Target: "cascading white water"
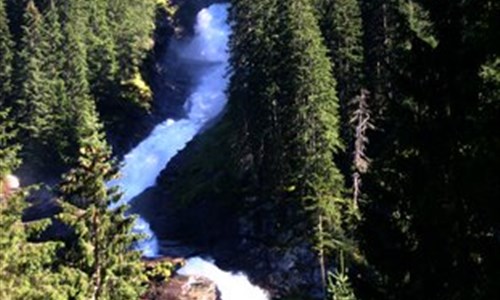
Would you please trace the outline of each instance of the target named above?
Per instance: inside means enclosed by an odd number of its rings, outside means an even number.
[[[216,4],[202,10],[198,13],[195,35],[188,43],[179,43],[174,46],[181,58],[194,64],[203,66],[197,74],[197,80],[195,88],[185,104],[187,118],[175,121],[170,118],[156,127],[150,135],[124,158],[123,165],[120,171],[121,177],[109,184],[120,186],[123,196],[119,202],[115,204],[111,208],[127,203],[146,189],[154,185],[157,177],[170,160],[212,119],[222,111],[226,103],[225,91],[227,84],[227,79],[225,75],[228,65],[228,56],[227,47],[230,28],[227,23],[227,4]],[[188,260],[186,266],[179,272],[185,275],[197,275],[206,277],[214,281],[221,292],[222,300],[263,300],[268,299],[267,293],[255,286],[251,285],[247,277],[241,274],[232,274],[218,269],[213,263],[201,258],[193,258]],[[157,241],[147,222],[139,217],[135,225],[134,230],[149,237],[141,242],[138,246],[144,256],[151,257],[157,256],[159,251]]]
[[[268,294],[263,290],[255,286],[253,286],[245,275],[240,273],[231,273],[220,270],[213,262],[205,260],[198,257],[188,259],[186,266],[185,266],[177,272],[182,275],[194,275],[206,277],[213,281],[217,286],[221,294],[221,300],[265,300],[269,299]]]

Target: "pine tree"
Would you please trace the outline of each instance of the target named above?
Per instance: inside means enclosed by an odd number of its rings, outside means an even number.
[[[107,187],[107,182],[116,177],[116,166],[110,159],[111,154],[102,134],[93,103],[89,101],[85,101],[81,108],[78,120],[80,153],[78,163],[70,172],[66,174],[60,187],[63,211],[60,218],[75,230],[75,241],[67,244],[66,253],[66,267],[84,278],[88,288],[80,290],[83,298],[100,299],[137,299],[143,291],[142,267],[139,259],[140,253],[131,250],[132,244],[137,240],[137,236],[133,235],[131,231],[134,219],[130,217],[125,217],[125,207],[121,207],[116,210],[109,210],[109,205],[120,199],[116,189]]]
[[[91,88],[93,94],[100,105],[105,105],[104,101],[109,102],[111,97],[116,97],[116,86],[118,66],[117,57],[117,52],[115,42],[108,17],[108,1],[93,1],[87,3],[89,14],[89,33],[87,38],[88,42],[88,54],[89,76],[89,81]]]
[[[68,166],[72,166],[78,153],[78,145],[80,137],[80,130],[78,122],[75,122],[85,110],[82,107],[88,102],[93,102],[88,80],[89,74],[87,62],[86,29],[88,25],[84,1],[74,1],[65,4],[64,19],[66,20],[62,28],[63,41],[60,52],[65,53],[73,53],[64,59],[60,75],[64,82],[59,85],[60,90],[64,93],[60,93],[60,105],[54,109],[58,117],[57,124],[57,136],[61,138],[59,143],[63,157]]]
[[[158,4],[153,1],[134,1],[128,0],[124,1],[110,0],[109,3],[110,22],[114,35],[120,59],[120,70],[125,73],[124,78],[132,77],[135,72],[139,71],[142,61],[145,57],[146,52],[152,46],[151,41],[152,32],[154,28],[154,17],[156,10]]]
[[[256,2],[240,1],[233,1],[230,11],[229,19],[232,24],[232,35],[230,40],[232,73],[229,91],[229,107],[228,117],[232,119],[233,126],[241,130],[240,135],[244,137],[240,141],[241,157],[250,154],[255,180],[254,184],[259,187],[261,196],[274,197],[277,192],[281,193],[282,189],[279,177],[274,176],[280,167],[279,159],[282,148],[282,143],[280,139],[278,114],[279,109],[276,99],[279,88],[276,81],[280,58],[277,49],[277,36],[276,32],[278,24],[277,1],[270,0]]]
[[[13,43],[11,37],[4,1],[2,0],[0,3],[0,110],[4,110],[2,109],[9,104],[8,101],[11,95],[12,91],[12,66],[14,53],[13,52]]]
[[[331,250],[336,251],[338,257],[343,251],[352,252],[350,231],[357,216],[357,211],[353,202],[346,198],[343,177],[334,162],[334,156],[343,147],[339,134],[340,126],[338,112],[339,103],[335,91],[336,85],[314,12],[310,1],[298,1],[283,3],[282,27],[285,28],[282,39],[282,55],[284,59],[282,80],[280,105],[283,107],[284,115],[281,119],[286,152],[286,164],[289,168],[287,175],[287,185],[296,187],[290,196],[300,201],[309,221],[314,224],[320,264],[323,269],[323,286],[326,286],[325,258]],[[286,124],[294,124],[293,127]]]
[[[354,98],[360,91],[363,86],[363,55],[362,36],[363,32],[360,6],[358,0],[319,0],[318,6],[319,12],[320,25],[333,65],[334,74],[337,82],[337,86],[338,96],[342,105],[346,106],[348,102]]]
[[[63,69],[66,55],[63,55],[62,51],[64,42],[64,37],[62,31],[62,27],[60,18],[59,1],[57,0],[50,0],[46,8],[43,12],[44,18],[42,33],[46,42],[47,49],[45,50],[45,61],[44,68],[52,79],[59,79],[61,70]]]
[[[346,144],[346,150],[340,161],[340,166],[345,176],[350,173],[346,164],[353,152],[354,137],[349,123],[352,109],[349,104],[361,91],[365,87],[363,66],[364,58],[362,39],[363,35],[362,23],[360,5],[358,0],[319,0],[317,4],[320,26],[328,48],[334,75],[337,82],[337,89],[340,106],[341,128],[341,136]]]
[[[22,49],[19,55],[19,60],[16,64],[18,71],[16,81],[19,91],[18,99],[16,103],[16,110],[17,118],[21,128],[20,137],[25,147],[25,155],[30,162],[34,162],[41,166],[45,161],[51,161],[56,154],[51,146],[51,141],[49,138],[54,123],[51,111],[52,103],[50,103],[51,99],[48,94],[49,79],[44,71],[45,49],[47,49],[46,42],[43,37],[43,19],[41,14],[33,1],[29,1],[26,6],[24,17],[22,44],[21,45]]]
[[[117,73],[122,92],[119,97],[127,102],[146,109],[150,108],[152,96],[151,90],[144,80],[141,71],[142,63],[148,53],[152,48],[154,43],[151,39],[155,25],[154,20],[157,4],[155,1],[130,1],[110,0],[108,3],[108,13],[111,30],[113,31],[118,58],[118,65],[121,72]]]
[[[13,144],[16,134],[15,130],[13,128],[13,122],[8,119],[9,116],[6,110],[0,113],[0,173],[0,177],[3,181],[4,176],[8,175],[20,165],[20,161],[18,158],[18,153],[20,149],[20,145]]]
[[[64,71],[68,58],[65,45],[63,29],[61,22],[59,4],[58,0],[50,0],[44,11],[44,18],[43,37],[46,42],[47,47],[44,51],[45,55],[43,69],[48,78],[46,101],[50,103],[51,114],[54,116],[52,122],[52,128],[47,137],[51,142],[56,154],[52,162],[53,165],[59,166],[58,170],[64,170],[71,155],[71,146],[74,142],[71,138],[71,128],[75,125],[64,120],[75,118],[71,113],[66,81],[70,79],[65,76]]]
[[[492,188],[498,179],[498,127],[493,125],[498,119],[498,106],[483,97],[499,87],[484,85],[484,75],[496,73],[494,62],[499,50],[494,33],[498,28],[499,5],[480,1],[461,2],[401,1],[386,12],[384,21],[385,35],[380,32],[377,44],[370,44],[373,48],[390,50],[376,60],[368,59],[370,69],[378,64],[378,71],[371,70],[371,75],[379,74],[386,80],[384,84],[376,84],[375,100],[389,96],[384,109],[382,122],[377,124],[382,130],[370,139],[379,145],[371,156],[376,158],[365,186],[372,202],[363,208],[366,219],[363,232],[369,261],[382,272],[385,292],[379,299],[418,299],[439,297],[445,299],[498,299],[499,288],[491,279],[499,273],[488,266],[498,265],[499,244],[493,241],[492,229],[497,227],[498,222],[493,220],[490,209],[498,196],[498,188]],[[365,27],[375,35],[373,23]],[[389,261],[381,257],[393,257]]]
[[[67,299],[65,296],[66,286],[61,283],[61,278],[58,273],[53,272],[53,269],[56,265],[56,253],[60,246],[59,244],[54,242],[34,243],[28,241],[33,232],[40,232],[50,224],[46,220],[37,222],[32,224],[23,224],[21,220],[23,209],[26,208],[25,195],[23,192],[17,192],[16,194],[0,201],[0,243],[0,297],[3,299],[14,299],[18,300],[25,299]]]
[[[0,299],[64,299],[65,287],[59,283],[60,278],[57,273],[52,273],[52,268],[56,266],[56,254],[59,244],[54,242],[34,243],[27,241],[31,236],[37,234],[49,225],[47,219],[26,224],[22,223],[22,214],[27,205],[25,200],[26,190],[17,191],[13,194],[7,195],[3,194],[3,181],[6,175],[11,174],[20,164],[17,154],[21,147],[14,143],[16,133],[13,122],[7,119],[8,115],[4,112],[0,112],[0,236]]]

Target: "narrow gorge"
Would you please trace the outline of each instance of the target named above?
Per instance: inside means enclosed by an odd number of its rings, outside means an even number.
[[[135,148],[125,155],[120,173],[120,178],[109,184],[119,186],[123,193],[123,197],[112,208],[128,203],[147,189],[155,185],[156,178],[173,157],[197,134],[205,128],[216,118],[221,114],[227,101],[225,93],[228,79],[228,51],[227,46],[230,30],[227,20],[227,14],[228,4],[215,4],[198,12],[194,36],[184,40],[173,40],[168,51],[174,51],[177,57],[193,76],[194,86],[190,95],[184,105],[185,117],[178,120],[168,119],[155,127],[152,133]],[[247,277],[242,274],[233,274],[220,270],[212,261],[197,257],[188,258],[186,265],[178,273],[184,275],[203,276],[215,282],[221,293],[222,300],[260,300],[268,299],[267,293],[250,283]],[[148,237],[137,245],[145,257],[156,257],[161,256],[159,242],[145,219],[139,217],[133,230]]]

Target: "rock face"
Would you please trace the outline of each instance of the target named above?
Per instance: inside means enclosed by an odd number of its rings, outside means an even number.
[[[216,300],[220,300],[219,293],[215,284],[206,278],[194,276],[184,276],[176,275],[166,283],[154,284],[142,300]]]

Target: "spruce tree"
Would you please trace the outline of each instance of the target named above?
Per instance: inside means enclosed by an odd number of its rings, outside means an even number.
[[[46,8],[43,12],[44,17],[43,27],[42,31],[45,39],[47,48],[45,51],[46,54],[44,67],[50,78],[55,80],[60,78],[60,73],[64,66],[66,55],[62,53],[64,40],[60,15],[59,0],[50,0]]]
[[[100,299],[138,299],[143,291],[143,279],[139,253],[130,249],[137,238],[131,231],[135,219],[124,216],[126,208],[122,207],[115,210],[108,210],[109,206],[120,198],[115,188],[108,188],[106,184],[117,176],[117,166],[110,158],[111,152],[105,141],[96,114],[94,104],[90,101],[86,101],[82,104],[77,121],[79,130],[79,156],[77,165],[63,177],[63,181],[60,187],[63,212],[59,218],[75,230],[75,240],[66,244],[66,268],[74,273],[76,277],[83,276],[87,288],[82,288],[80,292],[83,298]]]
[[[11,95],[12,89],[12,66],[14,54],[13,49],[13,42],[11,37],[7,15],[4,1],[2,0],[0,3],[0,112],[6,105],[10,104],[7,101]]]
[[[152,96],[151,90],[144,80],[141,71],[142,62],[146,57],[147,53],[151,50],[154,44],[153,40],[151,39],[155,25],[154,20],[157,4],[155,1],[130,1],[110,0],[108,3],[108,15],[111,29],[113,32],[118,58],[118,64],[120,71],[117,75],[121,88],[120,98],[124,101],[146,109],[150,108]]]
[[[51,111],[52,106],[50,102],[52,99],[48,95],[49,79],[44,71],[45,49],[47,49],[46,41],[43,36],[43,17],[33,1],[28,1],[25,11],[22,29],[23,33],[21,44],[22,49],[19,55],[19,59],[16,64],[18,71],[16,78],[16,82],[19,93],[16,105],[16,113],[20,128],[20,137],[25,147],[25,156],[31,163],[35,163],[39,166],[43,166],[44,162],[52,160],[55,156],[49,136],[54,123]]]
[[[335,90],[336,85],[318,24],[310,1],[299,0],[282,4],[283,9],[282,24],[284,31],[282,39],[282,52],[285,70],[283,72],[280,104],[283,108],[282,133],[286,142],[286,164],[289,169],[287,176],[287,186],[297,187],[289,195],[300,201],[308,219],[315,229],[316,243],[323,275],[323,286],[326,285],[325,257],[333,250],[342,259],[343,251],[352,252],[351,231],[353,223],[357,217],[357,211],[353,202],[346,198],[343,177],[334,162],[334,156],[343,146],[339,135],[340,125],[338,111],[339,105]],[[286,124],[295,124],[287,127]]]
[[[251,155],[251,161],[255,179],[254,184],[259,187],[261,196],[268,196],[272,198],[283,191],[280,181],[276,174],[283,173],[278,171],[281,166],[279,162],[280,153],[283,149],[279,131],[279,109],[276,99],[279,88],[276,81],[280,58],[277,49],[278,9],[276,0],[255,1],[257,2],[239,1],[233,1],[230,11],[229,18],[232,25],[232,33],[230,41],[232,74],[229,90],[229,110],[228,117],[232,119],[233,126],[240,129],[241,140],[239,148],[243,151],[240,156]]]
[[[89,82],[93,95],[101,106],[105,106],[108,101],[115,100],[111,98],[116,96],[116,86],[118,66],[117,57],[117,52],[112,30],[109,23],[107,1],[92,1],[87,3],[87,9],[89,12],[89,32],[87,37],[88,45]]]
[[[74,125],[64,120],[73,119],[70,108],[70,101],[67,93],[66,82],[68,79],[63,72],[66,66],[66,62],[69,58],[65,53],[65,45],[63,29],[60,16],[60,5],[58,0],[50,0],[44,11],[44,20],[43,35],[46,42],[45,56],[43,68],[44,72],[48,77],[46,101],[50,103],[50,109],[53,116],[52,130],[47,134],[56,153],[51,164],[59,166],[58,170],[64,170],[70,156],[72,156],[71,149],[71,145],[75,141],[70,139],[71,135],[71,129]]]
[[[27,191],[21,190],[9,195],[4,194],[5,189],[3,187],[5,176],[10,174],[21,164],[17,155],[21,147],[14,142],[16,133],[13,123],[5,112],[0,112],[0,237],[0,298],[17,300],[26,299],[65,299],[65,286],[61,284],[59,275],[52,270],[56,267],[56,252],[60,245],[54,242],[36,243],[29,242],[29,238],[35,236],[50,224],[46,219],[26,224],[22,222],[23,211],[27,206],[26,198]]]
[[[146,51],[152,46],[151,41],[151,37],[154,26],[154,17],[156,10],[158,4],[153,1],[135,1],[127,0],[123,1],[115,0],[108,1],[109,21],[115,37],[115,41],[120,59],[120,67],[121,73],[124,73],[124,78],[133,77],[134,73],[139,71],[142,61],[145,57]]]
[[[329,50],[329,56],[332,62],[334,76],[337,82],[337,89],[340,106],[341,128],[341,136],[346,144],[346,148],[339,162],[344,175],[350,173],[347,162],[349,161],[353,153],[354,137],[351,130],[350,121],[351,112],[354,108],[350,104],[361,92],[365,86],[363,70],[364,57],[362,40],[363,34],[361,14],[359,0],[319,0],[317,6],[319,21],[321,30],[325,39],[325,43]]]
[[[16,169],[20,165],[20,161],[18,157],[18,153],[20,149],[20,145],[14,143],[16,133],[13,127],[14,126],[13,122],[9,118],[9,114],[5,111],[0,111],[0,116],[0,177],[3,181],[4,176],[9,174]]]
[[[343,107],[358,94],[363,87],[362,83],[363,79],[363,55],[362,36],[363,32],[360,5],[358,0],[319,0],[318,6],[320,25],[333,65],[335,79],[336,77],[338,96]]]
[[[498,31],[499,5],[478,1],[463,2],[399,1],[400,7],[392,5],[377,27],[384,25],[386,36],[378,32],[377,45],[371,43],[372,49],[391,49],[379,60],[367,59],[370,69],[379,65],[378,74],[385,78],[385,84],[376,84],[374,98],[379,99],[392,94],[391,101],[386,102],[381,121],[376,125],[382,129],[369,140],[378,144],[371,156],[376,159],[365,185],[371,202],[363,208],[366,219],[363,232],[368,259],[382,274],[383,290],[379,299],[418,299],[439,297],[443,299],[498,299],[499,288],[490,278],[496,278],[498,271],[489,266],[498,265],[498,246],[493,233],[498,224],[490,213],[498,194],[498,171],[498,126],[493,125],[498,119],[498,105],[493,104],[486,95],[495,95],[498,85],[493,84],[498,67],[495,62],[499,49],[494,32]],[[366,28],[372,34],[375,27],[367,22]],[[365,8],[379,1],[367,1]],[[378,102],[376,115],[381,116]],[[378,73],[371,69],[371,76]]]
[[[59,84],[59,88],[63,93],[60,94],[60,102],[59,106],[55,108],[58,117],[57,124],[57,134],[61,139],[59,145],[61,145],[62,154],[68,166],[72,166],[78,155],[78,145],[80,137],[80,129],[77,120],[84,110],[81,108],[88,102],[93,102],[88,79],[89,74],[87,62],[86,29],[88,25],[85,8],[85,3],[82,1],[73,1],[70,3],[65,3],[64,17],[65,21],[62,28],[63,40],[60,52],[65,53],[73,53],[64,59],[60,75],[64,82]]]

